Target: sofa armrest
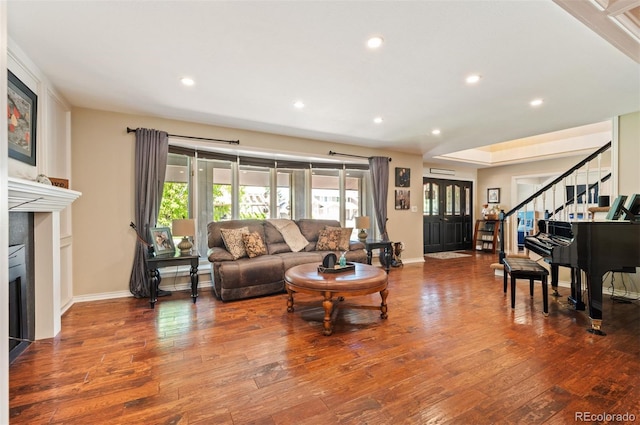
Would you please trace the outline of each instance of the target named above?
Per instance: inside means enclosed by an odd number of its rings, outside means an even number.
[[[223,248],[218,247],[214,247],[209,249],[207,254],[209,262],[229,261],[234,261],[233,255]]]
[[[365,246],[363,242],[351,240],[349,246],[349,250],[352,251],[356,250],[365,249]]]

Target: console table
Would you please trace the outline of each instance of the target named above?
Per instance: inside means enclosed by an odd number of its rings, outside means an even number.
[[[372,251],[375,249],[381,249],[385,260],[384,268],[388,275],[390,269],[391,263],[393,257],[392,246],[393,242],[386,240],[374,240],[368,239],[363,241],[365,248],[367,252],[367,261],[370,266],[372,262]]]
[[[198,272],[199,255],[197,252],[190,255],[182,255],[178,252],[172,256],[156,256],[147,258],[148,269],[150,276],[150,307],[154,309],[157,298],[157,290],[159,279],[159,273],[158,269],[163,267],[176,266],[190,264],[191,294],[194,303],[196,302],[198,295],[197,291],[198,281]]]

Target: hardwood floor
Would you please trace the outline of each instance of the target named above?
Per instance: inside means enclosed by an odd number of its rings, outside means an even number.
[[[519,280],[515,311],[502,291],[502,277],[495,277],[488,265],[497,259],[494,255],[472,252],[470,257],[442,260],[426,258],[426,262],[392,270],[389,276],[388,320],[380,320],[380,310],[358,306],[380,306],[379,294],[346,299],[337,310],[333,336],[322,336],[323,312],[320,299],[302,294],[296,295],[296,312],[286,313],[286,294],[226,303],[214,299],[209,288],[202,289],[195,306],[185,291],[159,300],[154,311],[149,309],[147,300],[130,298],[76,304],[63,316],[60,336],[32,344],[10,367],[10,424],[477,424],[518,423],[553,424],[574,423],[578,412],[632,414],[640,422],[640,303],[616,304],[605,296],[603,338],[586,332],[589,322],[586,313],[573,311],[566,306],[567,288],[561,288],[562,299],[550,298],[550,315],[544,318],[539,284],[533,299],[528,296],[528,282]],[[610,417],[597,423],[619,423]]]

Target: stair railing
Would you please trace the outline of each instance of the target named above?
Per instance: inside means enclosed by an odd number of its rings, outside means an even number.
[[[587,183],[586,188],[578,194],[577,172],[586,165],[587,179],[589,172],[588,164],[597,157],[600,162],[599,156],[611,148],[613,142],[609,142],[554,179],[550,182],[513,208],[506,212],[502,209],[499,214],[500,226],[500,245],[499,260],[501,264],[505,256],[505,247],[506,241],[504,236],[505,228],[505,221],[515,213],[524,208],[527,213],[526,206],[532,202],[534,206],[533,210],[535,215],[537,201],[542,198],[543,207],[546,206],[546,193],[551,190],[553,206],[550,213],[545,207],[545,219],[555,219],[561,211],[566,214],[566,207],[572,204],[577,207],[577,201],[582,196],[586,196],[584,204],[586,206],[591,195],[595,193],[595,189],[600,188],[602,183],[607,181],[611,177],[610,173],[603,177],[599,177],[597,182],[590,185]],[[556,185],[565,179],[565,186],[572,186],[566,184],[566,179],[574,174],[574,196],[570,199],[566,199],[566,190],[564,191],[565,195],[565,200],[557,209],[555,205],[556,199]],[[588,215],[583,213],[585,218]],[[597,193],[601,193],[600,189]]]

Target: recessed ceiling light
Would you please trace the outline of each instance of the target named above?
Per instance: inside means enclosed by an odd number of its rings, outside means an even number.
[[[432,134],[435,135],[439,135],[441,134],[441,130],[439,129],[434,129],[433,131],[432,129]]]
[[[381,124],[383,122],[383,118],[381,117],[376,117],[373,119],[374,123],[379,124]]]
[[[183,85],[188,86],[192,86],[196,83],[195,82],[192,78],[186,77],[184,77],[180,80]]]
[[[298,100],[293,103],[294,107],[300,109],[304,108],[305,105],[303,101]]]
[[[543,99],[535,99],[530,102],[530,105],[534,107],[535,107],[539,106],[543,104]]]
[[[475,84],[479,82],[481,78],[481,76],[477,74],[472,74],[474,75],[469,75],[466,79],[466,83],[469,84]]]
[[[378,36],[370,37],[367,41],[367,46],[372,49],[376,49],[380,47],[384,41],[382,37]]]

